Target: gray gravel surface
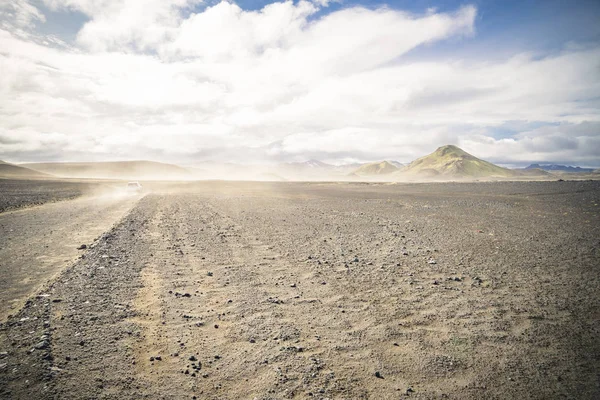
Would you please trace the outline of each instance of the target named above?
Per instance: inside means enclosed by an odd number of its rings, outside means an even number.
[[[0,179],[0,213],[11,210],[53,202],[72,199],[76,198],[98,187],[98,184],[78,182],[43,180],[24,180]]]
[[[84,255],[0,327],[0,397],[64,399],[94,398],[235,399],[317,398],[364,399],[428,398],[493,399],[599,398],[600,265],[600,182],[567,182],[440,184],[263,184],[217,183],[155,186],[119,224],[96,240]]]

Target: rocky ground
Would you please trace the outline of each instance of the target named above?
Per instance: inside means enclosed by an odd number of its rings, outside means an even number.
[[[91,244],[81,259],[69,266],[0,327],[0,397],[19,399],[182,399],[275,399],[296,398],[339,399],[454,398],[458,399],[549,398],[591,399],[600,397],[600,313],[600,182],[549,182],[434,184],[372,184],[212,183],[157,185],[120,222]]]
[[[10,210],[52,202],[73,199],[93,191],[102,185],[95,183],[91,183],[71,181],[32,180],[0,179],[0,213]]]

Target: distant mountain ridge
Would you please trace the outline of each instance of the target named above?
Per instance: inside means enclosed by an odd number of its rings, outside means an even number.
[[[515,171],[505,168],[496,165],[478,158],[453,145],[440,146],[436,151],[410,163],[407,167],[399,171],[399,174],[410,175],[432,178],[439,176],[449,178],[474,178],[497,177],[511,177],[517,175]]]
[[[141,161],[90,162],[42,163],[29,163],[19,165],[40,172],[52,174],[60,177],[75,178],[120,179],[140,180],[145,179],[189,179],[194,176],[190,171],[177,165],[143,160]]]
[[[21,166],[5,162],[0,159],[0,177],[9,178],[47,178],[51,177],[51,175]]]
[[[532,164],[524,169],[541,169],[547,171],[552,171],[575,172],[592,172],[595,170],[592,168],[584,168],[573,166],[562,165],[556,164]]]
[[[387,160],[365,163],[358,162],[335,165],[315,159],[299,162],[290,162],[275,164],[239,164],[228,162],[210,161],[183,167],[178,165],[149,161],[28,163],[17,165],[0,162],[0,177],[44,177],[143,180],[193,180],[202,179],[292,181],[350,181],[359,179],[390,182],[399,181],[474,179],[498,178],[533,179],[550,179],[554,176],[564,173],[574,173],[578,172],[597,175],[600,170],[554,164],[532,164],[526,168],[508,169],[478,158],[454,145],[446,145],[438,148],[432,153],[417,159],[407,165],[391,160]]]
[[[362,176],[379,175],[384,175],[393,173],[399,171],[399,167],[395,165],[389,161],[380,161],[382,162],[377,162],[365,164],[353,171],[354,175]]]

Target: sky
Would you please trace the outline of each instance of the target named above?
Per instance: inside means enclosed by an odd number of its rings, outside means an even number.
[[[303,161],[314,159],[336,164],[390,159],[405,163],[452,143],[481,158],[507,166],[524,166],[535,162],[600,167],[600,2],[593,0],[514,0],[433,1],[425,0],[365,1],[323,0],[275,2],[254,0],[224,2],[193,0],[0,0],[0,160],[15,162],[58,161],[98,161],[142,159],[191,165],[214,161],[253,164]]]

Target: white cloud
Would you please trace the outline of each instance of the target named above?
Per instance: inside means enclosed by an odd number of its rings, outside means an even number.
[[[119,51],[127,48],[139,50],[153,50],[155,46],[166,40],[172,30],[176,30],[182,19],[181,10],[199,4],[203,0],[69,0],[43,0],[46,5],[55,10],[69,9],[79,11],[90,17],[90,21],[84,24],[77,36],[77,42],[85,48],[94,51]]]
[[[26,0],[3,0],[0,4],[0,21],[5,22],[1,25],[6,25],[6,27],[19,28],[24,28],[31,27],[36,21],[43,22],[45,21],[45,16],[40,12],[38,8],[33,5]]]
[[[254,157],[289,158],[359,159],[393,158],[407,161],[447,142],[461,143],[477,154],[518,161],[532,154],[557,156],[557,145],[575,161],[593,159],[580,147],[596,145],[587,133],[574,133],[566,128],[600,120],[598,111],[600,48],[575,48],[546,57],[525,53],[501,62],[470,61],[404,62],[402,56],[419,46],[474,34],[476,9],[469,5],[449,14],[430,10],[420,17],[385,8],[375,10],[353,7],[315,17],[324,2],[275,2],[258,11],[246,11],[232,3],[222,2],[197,13],[188,11],[199,1],[129,0],[43,0],[50,8],[79,10],[90,18],[78,33],[74,48],[45,46],[20,37],[10,30],[0,30],[0,157],[39,158],[64,151],[65,157],[146,157],[159,153],[168,160],[210,156],[206,151],[235,157],[235,149],[252,148]],[[512,142],[492,139],[492,129],[511,120],[557,122],[566,129],[534,136],[515,136]],[[239,153],[240,161],[254,161]]]

